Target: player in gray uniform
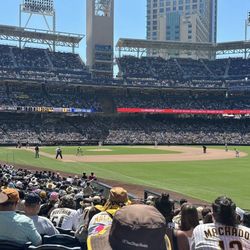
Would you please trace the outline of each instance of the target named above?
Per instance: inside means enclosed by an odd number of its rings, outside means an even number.
[[[250,229],[244,226],[237,224],[236,215],[236,206],[234,202],[230,198],[222,196],[223,197],[218,197],[212,205],[214,221],[216,222],[212,223],[199,225],[194,229],[193,233],[193,237],[191,243],[191,249],[194,250],[245,250],[250,249]]]

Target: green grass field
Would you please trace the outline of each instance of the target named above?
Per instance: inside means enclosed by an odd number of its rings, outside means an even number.
[[[229,195],[236,203],[239,207],[250,209],[250,184],[249,180],[250,172],[250,147],[236,147],[241,151],[243,151],[249,154],[247,157],[235,159],[221,160],[174,162],[133,163],[66,163],[45,157],[38,159],[34,159],[34,153],[23,150],[10,149],[1,147],[0,150],[0,160],[5,162],[30,166],[34,166],[63,171],[78,174],[85,172],[89,173],[93,171],[96,175],[106,179],[117,180],[124,182],[171,190],[210,202],[220,195]],[[114,150],[112,154],[127,154],[131,154],[130,150],[137,150],[137,154],[144,153],[154,153],[163,151],[158,149],[137,148],[119,147],[106,147]],[[64,153],[70,152],[76,153],[76,147],[62,147]],[[41,150],[54,154],[55,148],[47,147]],[[87,152],[95,154],[99,154],[100,152],[86,151],[88,147],[81,147]],[[101,152],[107,154],[111,152]]]

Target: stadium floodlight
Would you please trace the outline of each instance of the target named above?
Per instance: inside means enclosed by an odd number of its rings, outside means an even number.
[[[53,15],[54,13],[54,0],[23,0],[22,11],[25,12],[37,14],[48,15]]]

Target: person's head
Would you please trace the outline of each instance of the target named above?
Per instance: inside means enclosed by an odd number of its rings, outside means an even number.
[[[52,192],[51,194],[50,192],[49,199],[50,204],[54,204],[58,202],[59,198],[59,194],[56,192]]]
[[[76,207],[76,206],[73,196],[69,195],[66,195],[62,197],[60,201],[59,206],[60,208],[64,208],[75,209]]]
[[[183,198],[181,198],[179,202],[180,204],[181,207],[183,204],[188,202],[187,199]]]
[[[220,223],[224,225],[231,226],[235,226],[236,224],[236,206],[234,202],[229,198],[225,196],[221,196],[216,199],[212,205],[213,212],[213,216],[216,222]]]
[[[146,205],[138,204],[134,204],[136,205],[125,206],[117,211],[114,215],[111,227],[107,230],[104,234],[96,236],[91,236],[88,241],[88,249],[97,250],[134,250],[138,249],[157,250],[168,250],[167,244],[165,240],[166,224],[165,219],[159,212],[155,207]]]
[[[30,192],[32,193],[28,193],[25,198],[24,209],[26,215],[31,215],[29,216],[37,215],[39,212],[40,208],[41,200],[40,196],[36,193],[34,192]]]
[[[184,231],[187,231],[194,228],[198,225],[199,225],[199,221],[198,214],[196,207],[191,204],[187,203],[184,203],[181,208],[181,220],[180,229]]]
[[[106,210],[116,206],[121,207],[122,207],[127,204],[128,200],[128,197],[127,192],[124,188],[120,187],[114,187],[110,189],[109,197],[107,201],[104,206],[104,210]]]
[[[206,214],[203,219],[203,224],[212,223],[213,223],[213,216],[211,212],[210,212]]]
[[[0,211],[15,211],[17,204],[19,200],[19,193],[17,189],[7,188],[8,189],[3,189],[0,193]]]
[[[163,193],[162,194],[160,197],[156,198],[155,202],[155,206],[158,210],[165,218],[167,223],[171,222],[173,217],[174,211],[173,213],[174,207],[174,202],[169,198],[169,194]]]

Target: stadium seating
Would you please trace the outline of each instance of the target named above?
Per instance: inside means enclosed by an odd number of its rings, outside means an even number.
[[[0,45],[0,78],[4,78],[9,79],[13,78],[17,79],[34,80],[42,82],[62,82],[81,83],[86,80],[91,78],[87,68],[79,56],[75,54],[70,53],[50,52],[49,50],[34,48],[27,48],[21,49],[16,47],[12,47],[5,45]]]
[[[31,246],[27,249],[33,250],[31,249],[36,250],[81,250],[81,248],[79,247],[67,247],[62,245],[48,244],[44,244],[46,245],[36,246],[38,247],[32,246]]]
[[[15,242],[4,240],[0,240],[0,249],[5,250],[27,250],[28,248],[31,244],[32,243],[28,242],[24,245],[21,245]]]
[[[58,234],[56,235],[50,236],[46,236],[46,234],[43,238],[43,244],[52,244],[63,245],[69,247],[76,247],[80,246],[80,244],[78,240],[74,237],[66,234]]]

